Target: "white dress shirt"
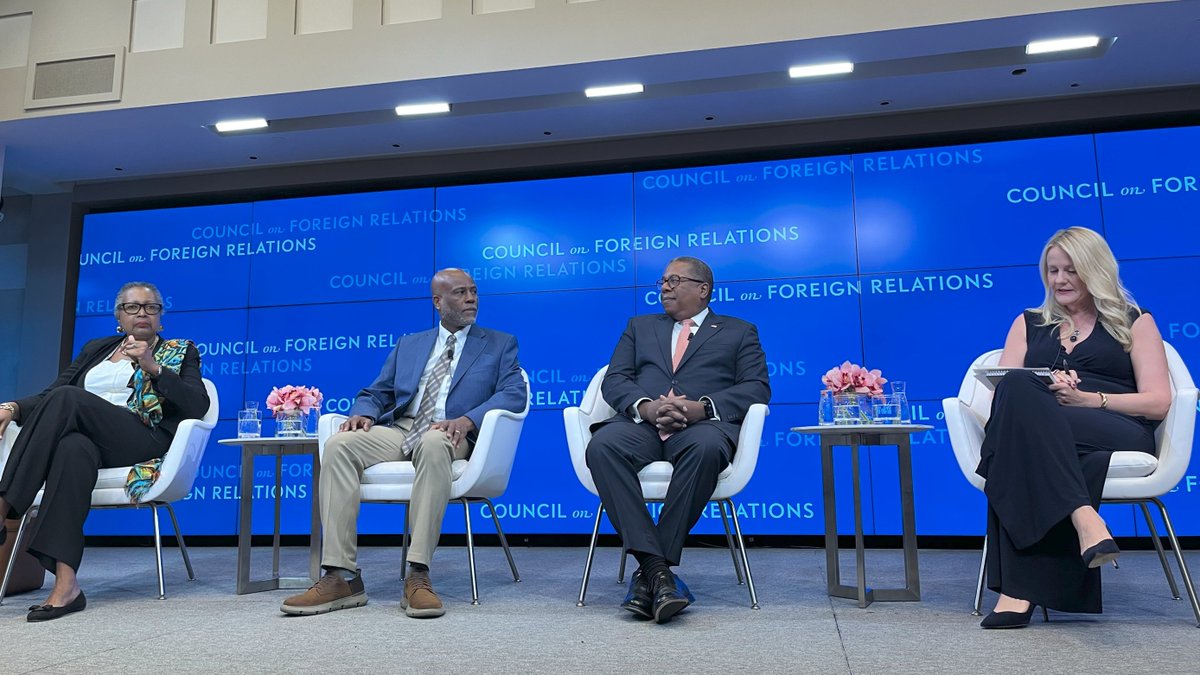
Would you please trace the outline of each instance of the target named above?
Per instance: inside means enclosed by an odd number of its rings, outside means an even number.
[[[125,407],[132,392],[128,384],[133,371],[132,362],[124,359],[115,362],[105,359],[92,368],[85,374],[84,383],[84,389],[117,406]]]

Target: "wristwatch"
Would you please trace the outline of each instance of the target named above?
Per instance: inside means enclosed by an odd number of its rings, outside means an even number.
[[[707,398],[703,398],[701,402],[702,402],[706,419],[715,419],[716,417],[715,409],[711,400]]]

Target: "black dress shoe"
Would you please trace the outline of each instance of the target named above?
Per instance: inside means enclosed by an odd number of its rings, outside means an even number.
[[[650,581],[651,593],[653,600],[653,617],[656,623],[662,624],[668,621],[676,614],[690,604],[686,597],[680,592],[675,582],[674,575],[669,571],[664,571],[656,574]]]
[[[1023,612],[1015,612],[1011,611],[999,612],[993,611],[981,621],[980,626],[985,629],[1005,629],[1024,628],[1029,624],[1036,604],[1031,603],[1029,608]]]
[[[654,619],[653,604],[650,588],[640,567],[632,575],[628,593],[620,607],[635,614],[641,618],[648,619]]]
[[[1114,540],[1110,538],[1101,541],[1083,552],[1082,557],[1083,561],[1088,568],[1097,568],[1115,560],[1119,557],[1120,551]]]
[[[86,599],[82,590],[77,597],[65,606],[57,607],[48,604],[44,605],[31,607],[27,617],[27,622],[37,622],[53,620],[71,613],[82,611],[86,606]]]

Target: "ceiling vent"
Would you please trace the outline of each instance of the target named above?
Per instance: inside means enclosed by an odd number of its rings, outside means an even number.
[[[90,51],[41,57],[32,61],[29,66],[26,91],[25,109],[32,109],[93,103],[119,101],[121,97],[125,52],[124,46]]]

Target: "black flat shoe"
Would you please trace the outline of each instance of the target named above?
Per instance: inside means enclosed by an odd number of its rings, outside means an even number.
[[[1120,550],[1113,539],[1109,538],[1101,541],[1083,552],[1082,557],[1083,561],[1088,568],[1097,568],[1116,560],[1120,554]]]
[[[82,590],[77,597],[65,606],[57,607],[49,604],[31,607],[27,617],[27,622],[37,622],[53,620],[64,616],[68,614],[83,611],[86,607],[86,599]]]
[[[980,626],[985,629],[1009,629],[1026,627],[1030,622],[1036,603],[1031,603],[1029,608],[1024,612],[1015,612],[1011,611],[1001,612],[993,611],[981,621]],[[1044,623],[1049,621],[1047,608],[1043,607],[1043,612]]]

